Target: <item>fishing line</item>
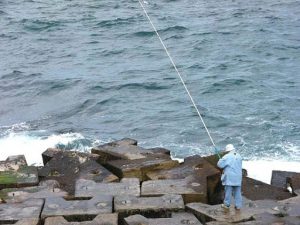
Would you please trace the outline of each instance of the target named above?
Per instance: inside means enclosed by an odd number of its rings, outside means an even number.
[[[200,119],[209,137],[211,142],[215,149],[215,150],[219,157],[220,159],[216,146],[210,133],[208,129],[198,108],[195,103],[193,98],[184,81],[175,63],[162,39],[159,34],[156,28],[146,10],[141,0],[138,0],[145,14],[153,29],[160,41],[163,47],[173,66],[177,74],[189,97]]]

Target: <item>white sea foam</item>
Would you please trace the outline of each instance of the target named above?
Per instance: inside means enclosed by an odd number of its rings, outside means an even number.
[[[38,165],[42,165],[42,159],[41,155],[47,148],[54,147],[57,145],[67,145],[79,139],[85,138],[80,134],[76,133],[54,134],[49,136],[45,135],[44,137],[41,133],[37,136],[30,135],[26,132],[14,133],[16,132],[12,132],[7,135],[0,138],[0,160],[5,160],[8,156],[15,155],[24,154],[29,165],[34,164]]]
[[[279,160],[273,161],[261,160],[258,160],[254,161],[244,161],[243,164],[243,168],[245,168],[248,172],[248,176],[250,177],[264,182],[270,184],[271,180],[272,172],[272,170],[289,171],[294,172],[300,172],[300,162],[282,161],[277,161]]]

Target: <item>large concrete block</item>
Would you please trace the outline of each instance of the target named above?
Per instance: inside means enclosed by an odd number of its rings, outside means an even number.
[[[94,182],[94,181],[81,179],[77,180],[76,185],[75,197],[90,197],[100,195],[110,195],[114,196],[123,195],[127,195],[140,196],[140,184],[139,179],[135,178],[123,178],[120,183],[98,183]]]
[[[115,175],[109,171],[97,162],[93,160],[89,160],[84,163],[80,165],[79,174],[79,179],[94,180],[92,181],[98,182],[102,182],[106,183],[115,182],[119,181],[119,178]]]
[[[213,166],[207,161],[201,157],[196,155],[186,158],[185,158],[184,162],[177,167],[168,170],[152,171],[147,173],[147,177],[152,180],[163,179],[182,179],[191,176],[197,177],[198,182],[203,185],[206,190],[207,195],[207,199],[204,203],[208,202],[212,204],[220,203],[219,190],[221,188],[220,177],[220,171]]]
[[[5,171],[16,171],[20,169],[21,167],[28,166],[26,160],[25,156],[23,155],[13,155],[15,156],[10,156],[4,161],[0,161],[0,172]]]
[[[71,151],[59,151],[54,154],[44,167],[39,170],[39,175],[42,180],[51,179],[57,180],[60,184],[62,189],[66,191],[71,194],[74,194],[75,188],[75,181],[79,178],[91,179],[97,182],[107,182],[118,181],[118,178],[98,163],[96,162],[100,156],[91,154]]]
[[[147,149],[137,146],[137,141],[130,139],[126,138],[121,140],[112,142],[96,147],[91,150],[92,153],[97,154],[100,156],[101,164],[106,164],[108,161],[124,159],[131,160],[140,159],[148,157],[150,155],[170,155],[170,151],[166,149],[160,148],[155,148]]]
[[[201,224],[193,214],[187,213],[173,213],[171,218],[147,218],[139,214],[131,216],[125,218],[125,224],[128,225],[188,225],[186,224],[195,225],[201,225]]]
[[[46,180],[48,181],[41,182],[38,186],[32,187],[18,188],[14,188],[4,189],[0,191],[0,198],[2,198],[6,203],[10,203],[23,202],[29,199],[35,198],[44,199],[42,198],[55,197],[61,197],[66,196],[69,194],[59,188],[59,184],[56,181],[52,180]]]
[[[156,180],[146,181],[142,183],[141,195],[144,196],[157,196],[167,194],[178,194],[182,195],[183,198],[185,203],[196,202],[205,202],[206,200],[207,192],[206,185],[201,184],[195,177],[191,176],[184,179],[176,179]]]
[[[147,178],[146,174],[150,171],[152,171],[164,169],[169,169],[179,165],[178,161],[175,161],[171,159],[169,155],[163,154],[161,155],[155,155],[157,156],[152,155],[148,156],[145,158],[130,160],[115,160],[107,162],[107,168],[119,177],[122,178],[127,177],[125,178],[134,177],[139,178],[140,181],[143,181],[147,179]]]
[[[287,180],[287,185],[291,185],[290,186],[292,189],[293,193],[297,194],[298,195],[300,195],[299,192],[300,194],[300,174],[298,173],[292,176],[293,177],[288,177]],[[298,194],[297,193],[298,191]]]
[[[228,210],[224,210],[220,205],[209,205],[201,203],[191,203],[186,205],[187,211],[192,212],[202,223],[206,224],[207,222],[214,221],[225,223],[238,223],[252,220],[253,216],[259,214],[266,212],[266,213],[270,213],[274,215],[282,215],[283,209],[282,205],[281,205],[275,201],[271,200],[261,200],[257,201],[247,201],[243,206],[242,211],[235,210],[233,206]]]
[[[97,215],[94,219],[90,221],[72,222],[67,221],[64,217],[60,216],[58,217],[50,217],[46,219],[44,225],[118,225],[118,214],[114,213],[110,214],[101,214]]]
[[[12,203],[0,204],[0,224],[7,224],[12,222],[16,222],[25,219],[39,219],[40,214],[44,203],[44,200],[40,199],[32,199],[25,201],[22,203]]]
[[[253,179],[248,177],[244,177],[243,179],[242,186],[242,192],[245,197],[251,200],[264,200],[264,199],[281,200],[286,199],[291,197],[294,196],[285,189],[273,186]]]
[[[27,166],[27,163],[25,158],[24,155],[15,155],[17,156],[12,156],[8,157],[5,161],[0,161],[0,190],[4,188],[11,188],[24,187],[33,186],[37,185],[39,181],[38,177],[37,168],[33,166]]]
[[[112,213],[112,200],[113,200],[112,196],[106,195],[99,195],[87,200],[65,200],[64,198],[56,197],[46,199],[43,211],[41,215],[42,219],[49,217],[58,216],[66,216],[72,218],[80,217],[82,216],[83,218],[97,215],[103,213]]]
[[[48,148],[47,150],[42,153],[43,164],[45,165],[53,158],[55,154],[63,151],[63,150],[55,148]]]
[[[109,143],[93,148],[91,151],[94,154],[98,154],[100,157],[102,165],[103,164],[104,164],[108,161],[122,159],[128,159],[130,160],[143,158],[147,157],[141,153],[146,152],[145,148],[138,147],[136,142],[134,140],[130,139],[122,139],[122,140]]]
[[[287,179],[292,177],[293,176],[298,174],[295,172],[281,171],[275,170],[273,171],[272,172],[271,185],[274,186],[285,189],[287,187],[286,185]]]
[[[114,208],[116,212],[118,212],[120,217],[123,218],[126,216],[132,215],[137,213],[149,217],[169,217],[172,212],[184,211],[185,206],[181,195],[174,195],[170,194],[159,197],[147,197],[125,196],[119,196],[115,197],[114,202]]]
[[[16,225],[39,225],[40,223],[39,219],[35,218],[33,219],[22,219],[15,223],[13,224]]]

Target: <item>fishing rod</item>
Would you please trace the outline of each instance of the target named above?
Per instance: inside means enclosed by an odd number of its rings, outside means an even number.
[[[199,110],[196,104],[182,77],[181,74],[178,69],[166,46],[163,41],[158,32],[150,17],[141,0],[138,0],[147,18],[150,23],[160,42],[163,47],[173,66],[176,72],[190,99],[201,121],[206,131],[213,146],[215,150],[215,152],[218,156],[220,158],[217,148],[211,135],[207,127]]]

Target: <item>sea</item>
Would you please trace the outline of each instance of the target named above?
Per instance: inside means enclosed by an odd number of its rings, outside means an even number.
[[[55,147],[67,150],[88,151],[94,146],[126,137],[136,139],[141,147],[163,147],[171,150],[172,157],[180,160],[191,155],[205,155],[214,154],[215,150],[192,104],[156,34],[153,30],[138,0],[0,0],[0,160],[5,160],[8,155],[25,154],[28,164],[42,165],[41,153],[48,148]],[[227,144],[233,143],[242,156],[249,176],[269,183],[272,170],[300,171],[300,0],[221,0],[217,1],[203,0],[140,0],[169,51],[198,107],[218,150],[223,150]]]

